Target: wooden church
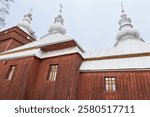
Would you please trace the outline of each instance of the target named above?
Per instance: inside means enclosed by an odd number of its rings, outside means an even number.
[[[0,99],[27,100],[146,100],[150,99],[150,45],[145,42],[140,36],[139,32],[132,27],[131,20],[122,8],[121,18],[119,21],[120,28],[116,38],[117,39],[116,43],[114,47],[89,51],[85,51],[76,41],[76,40],[65,35],[66,31],[63,25],[64,21],[61,13],[56,17],[53,25],[51,25],[48,31],[49,33],[38,39],[35,38],[31,27],[32,17],[32,13],[28,13],[28,14],[24,16],[23,20],[14,27],[4,30],[0,32]]]

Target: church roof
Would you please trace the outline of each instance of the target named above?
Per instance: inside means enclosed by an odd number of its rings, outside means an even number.
[[[126,15],[123,8],[122,9],[121,19],[119,21],[120,28],[116,38],[117,40],[115,46],[110,48],[92,50],[85,52],[74,39],[69,37],[65,35],[66,31],[63,25],[64,21],[60,13],[55,19],[55,20],[54,24],[50,26],[48,34],[35,41],[20,47],[11,50],[0,54],[0,60],[5,60],[19,58],[30,56],[35,56],[41,59],[45,58],[58,56],[67,54],[78,53],[85,59],[81,65],[80,70],[83,71],[107,70],[136,69],[150,69],[150,45],[144,42],[144,41],[140,36],[139,32],[135,29],[133,27],[131,23],[131,19],[127,17],[127,13]],[[48,51],[44,51],[40,48],[45,46],[57,44],[65,42],[69,42],[70,41],[75,41],[77,45],[77,46],[56,50]]]
[[[68,37],[65,35],[59,33],[56,33],[52,34],[48,34],[35,41],[20,47],[13,49],[9,51],[8,52],[20,50],[36,47],[37,48],[44,46],[55,44],[56,44],[69,41],[74,39],[71,39],[73,38]]]
[[[50,24],[50,27],[48,31],[49,33],[46,35],[45,35],[39,39],[35,41],[20,47],[13,49],[7,52],[11,52],[21,50],[33,48],[39,48],[45,46],[56,44],[57,44],[70,41],[75,41],[77,45],[81,50],[82,51],[84,51],[80,45],[73,39],[65,35],[66,34],[66,30],[64,26],[64,20],[61,14],[62,12],[62,7],[63,9],[62,5],[60,5],[60,9],[59,13],[57,17],[55,17],[54,22],[51,26]],[[31,15],[31,14],[30,12],[28,15],[25,15],[25,19],[26,17],[28,18],[24,20],[30,23],[30,20],[32,20]]]
[[[48,31],[49,33],[45,35],[39,39],[35,41],[22,46],[5,52],[0,54],[0,60],[6,60],[18,58],[31,56],[35,56],[41,59],[44,58],[58,56],[67,54],[78,53],[82,56],[82,54],[84,51],[80,45],[72,38],[69,37],[64,34],[66,34],[66,30],[63,25],[64,20],[63,19],[60,13],[55,19],[54,23],[51,25]],[[44,47],[57,44],[60,44],[66,42],[70,42],[68,41],[72,41],[76,43],[74,46],[70,46],[67,48],[62,48],[58,50],[54,50],[46,52],[41,49],[41,47]]]
[[[121,18],[119,21],[119,23],[120,27],[116,37],[117,42],[116,43],[113,48],[100,49],[89,51],[88,52],[84,54],[85,60],[82,64],[80,70],[83,71],[105,70],[128,69],[141,69],[150,68],[150,45],[144,42],[144,41],[140,36],[139,32],[135,29],[134,29],[132,23],[131,25],[132,20],[131,19],[127,17],[127,15],[124,10],[123,5],[122,3],[121,5],[122,7]]]
[[[14,52],[10,53],[5,52],[7,53],[4,53],[0,54],[0,60],[9,60],[14,59],[27,57],[34,56],[40,59],[42,59],[50,57],[54,57],[58,56],[71,54],[76,53],[80,53],[78,54],[82,55],[82,51],[77,47],[70,47],[72,48],[67,48],[59,50],[50,51],[46,52],[43,52],[40,48],[36,49],[36,48],[34,49],[22,51],[15,52],[13,53]]]
[[[139,40],[137,40],[132,37],[129,38],[125,40],[122,40],[122,41],[118,46],[114,47],[99,49],[92,50],[88,51],[85,53],[84,52],[84,57],[87,58],[103,57],[108,56],[124,55],[133,54],[145,53],[150,52],[150,46],[149,44]],[[134,39],[129,39],[132,38]]]
[[[111,71],[122,70],[134,70],[138,69],[136,70],[141,69],[150,69],[150,56],[143,56],[145,57],[140,57],[124,58],[108,59],[104,60],[100,60],[88,61],[84,61],[81,66],[80,69],[80,71],[108,71],[113,70]]]

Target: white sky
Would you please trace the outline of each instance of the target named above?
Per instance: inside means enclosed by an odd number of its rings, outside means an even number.
[[[86,50],[100,48],[113,47],[116,41],[115,37],[118,31],[119,26],[118,22],[120,18],[121,7],[120,2],[121,0],[16,0],[14,1],[16,2],[11,4],[10,14],[11,15],[7,16],[7,21],[6,19],[7,24],[5,28],[14,26],[15,25],[21,20],[22,20],[23,16],[29,12],[31,7],[33,10],[33,18],[32,27],[38,37],[39,38],[48,33],[48,29],[53,22],[54,22],[54,18],[58,15],[59,7],[59,3],[61,2],[62,3],[64,8],[63,11],[63,17],[65,21],[64,24],[66,28],[67,32],[67,36],[71,37],[78,41],[81,46]],[[150,42],[150,0],[122,0],[124,2],[124,6],[127,14],[132,19],[132,23],[134,27],[135,28],[140,32],[141,36],[146,42]]]

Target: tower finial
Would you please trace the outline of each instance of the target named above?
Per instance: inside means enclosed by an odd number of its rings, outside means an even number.
[[[60,8],[58,16],[56,17],[55,18],[54,24],[50,26],[49,31],[50,34],[59,33],[64,34],[62,35],[66,34],[66,30],[63,26],[64,20],[61,13],[62,13],[62,10],[63,8],[62,4],[58,4],[60,5]]]
[[[59,11],[61,15],[63,7],[61,3],[60,5],[60,11]]]
[[[32,14],[33,10],[34,9],[30,8],[30,14]]]
[[[127,16],[127,15],[124,10],[123,3],[122,1],[121,4],[121,11],[122,9],[121,15],[121,19],[119,20],[119,24],[120,26],[119,31],[116,37],[117,41],[115,45],[116,47],[121,41],[120,40],[128,38],[126,39],[133,39],[129,37],[132,37],[138,39],[140,39],[140,35],[138,31],[135,29],[134,30],[132,23],[131,25],[132,20],[128,17]]]
[[[124,12],[124,8],[122,0],[121,2],[121,8],[122,12]]]

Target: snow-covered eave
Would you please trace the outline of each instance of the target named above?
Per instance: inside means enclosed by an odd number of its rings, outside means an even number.
[[[44,45],[41,45],[41,47],[44,46],[52,45],[61,43],[71,41],[75,41],[78,47],[79,47],[82,52],[86,52],[85,51],[82,47],[74,38],[69,38],[71,39],[62,40],[64,41],[59,41],[52,43],[48,43]],[[47,34],[43,36],[39,39],[41,39],[47,36],[48,35],[50,34]]]
[[[28,47],[20,49],[18,49],[22,47],[20,47],[10,50],[7,51],[0,54],[9,54],[18,52],[23,51],[36,49],[41,48],[45,46],[48,46],[57,44],[65,42],[74,41],[77,43],[78,50],[79,48],[81,52],[80,53],[82,56],[83,58],[83,54],[81,53],[85,52],[81,46],[73,39],[66,39],[66,40],[54,42],[52,43],[48,43],[40,45],[39,45],[33,47],[29,47],[28,49]]]
[[[80,70],[81,73],[83,73],[86,72],[84,73],[88,72],[89,74],[89,72],[93,73],[98,72],[110,72],[110,71],[114,72],[125,71],[123,72],[134,71],[150,71],[150,67],[148,68],[133,68],[119,69],[95,69],[89,70],[91,69],[87,70],[89,69],[84,70]]]
[[[83,57],[82,55],[82,51],[77,47],[71,47],[73,48],[69,48],[58,50],[46,52],[42,51],[39,47],[37,50],[37,48],[30,50],[21,51],[13,53],[1,53],[0,56],[0,61],[15,59],[23,58],[28,57],[29,57],[33,56],[38,58],[41,59],[52,57],[62,56],[65,55],[77,53]]]
[[[85,51],[82,47],[74,38],[69,37],[67,38],[65,39],[67,40],[62,40],[55,42],[57,43],[51,43],[53,44],[57,44],[70,41],[75,41],[77,45],[80,49],[82,52],[86,52]],[[51,34],[47,34],[43,36],[39,39],[44,39],[45,38],[49,35]],[[54,32],[54,34],[55,34],[55,33]],[[46,46],[47,46],[47,45],[46,44]]]
[[[118,70],[122,70],[126,69],[124,70],[141,69],[139,70],[144,69],[150,69],[150,56],[139,56],[141,57],[136,57],[124,58],[108,59],[102,60],[86,61],[86,60],[82,62],[81,67],[80,65],[80,70],[83,71],[106,71],[104,70],[108,71],[112,70],[116,71]]]
[[[74,40],[82,52],[86,52],[78,42],[74,39]]]
[[[33,42],[33,39],[36,40],[36,38],[32,36],[20,28],[21,27],[15,26],[10,26],[12,27],[7,27],[0,30],[0,33],[5,33],[5,34],[9,32],[7,31],[13,30],[11,29],[17,28],[21,30],[21,31],[27,35],[27,37],[30,37],[29,41],[31,38]]]
[[[34,37],[30,34],[24,29],[18,26],[15,26],[18,28],[22,31],[29,36],[33,38],[34,38],[36,37]],[[35,39],[35,40],[36,40],[37,39]]]
[[[19,47],[5,52],[3,53],[6,53],[18,51],[22,51],[28,49],[37,48],[41,48],[45,46],[53,45],[65,42],[72,41],[74,39],[66,39],[66,40],[54,42],[42,44],[40,46],[40,44],[36,46],[32,47],[23,47],[25,48]],[[30,44],[30,43],[29,42],[29,44]],[[25,44],[25,46],[26,46],[26,45]]]
[[[131,54],[133,53],[129,54],[117,55],[108,56],[96,57],[85,57],[84,55],[84,59],[87,61],[91,61],[100,60],[107,60],[112,59],[125,58],[139,57],[146,56],[150,56],[150,52],[146,52],[144,53],[135,53]]]
[[[30,57],[34,56],[38,58],[42,55],[42,51],[39,49],[32,49],[34,50],[30,50],[18,52],[14,53],[6,54],[1,53],[3,54],[0,54],[0,61],[8,60],[17,59],[21,58]]]

